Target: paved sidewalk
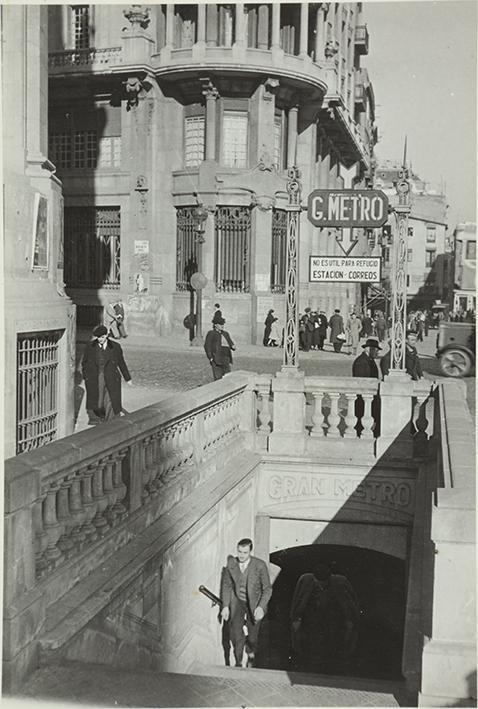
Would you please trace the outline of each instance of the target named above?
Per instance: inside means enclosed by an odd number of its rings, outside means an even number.
[[[404,694],[402,684],[384,681],[313,675],[267,670],[205,667],[200,674],[178,674],[136,670],[116,669],[105,666],[68,663],[63,665],[43,667],[37,670],[22,689],[22,698],[44,699],[50,707],[56,701],[80,702],[91,706],[124,707],[275,707],[283,706],[336,707],[360,706],[375,707],[413,706]]]

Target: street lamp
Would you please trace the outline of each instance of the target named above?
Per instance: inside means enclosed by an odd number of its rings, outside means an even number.
[[[205,241],[205,230],[204,225],[208,216],[208,212],[201,203],[193,211],[193,217],[195,221],[195,241],[197,245],[197,272],[193,274],[190,279],[191,285],[196,292],[196,324],[195,337],[191,344],[198,345],[202,345],[202,290],[208,282],[202,271],[202,246]]]

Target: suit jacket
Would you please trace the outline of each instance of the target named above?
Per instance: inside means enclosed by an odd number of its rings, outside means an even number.
[[[354,361],[352,367],[352,375],[355,377],[359,377],[374,378],[379,379],[379,374],[377,366],[374,360],[368,356],[368,355],[364,350]]]
[[[345,576],[337,574],[332,574],[325,592],[325,599],[328,605],[332,605],[339,609],[344,620],[350,620],[353,622],[357,622],[359,615],[359,607],[357,597],[353,588],[348,580]],[[298,581],[295,588],[291,605],[290,618],[292,622],[301,618],[308,612],[318,610],[308,608],[313,593],[317,585],[317,581],[312,573],[305,573],[299,577]]]
[[[222,347],[229,347],[229,360],[232,364],[232,352],[235,348],[234,344],[228,332],[223,330],[222,333],[216,330],[209,330],[206,336],[204,347],[206,354],[209,360],[214,360],[215,365],[222,365],[226,363]]]
[[[261,607],[265,613],[272,594],[272,587],[266,563],[257,557],[251,556],[248,568],[246,591],[247,603],[249,611],[252,614],[257,607]],[[237,557],[228,556],[227,564],[223,575],[221,591],[221,599],[222,607],[230,607],[231,613],[234,614],[234,609],[239,600],[238,594],[241,578],[241,573]]]
[[[412,380],[418,380],[423,377],[423,373],[419,357],[416,348],[405,345],[405,371],[411,376]],[[380,362],[381,371],[384,376],[388,374],[391,366],[391,349],[382,358]]]
[[[115,414],[119,413],[122,409],[121,396],[121,373],[125,380],[129,381],[131,377],[123,356],[122,347],[117,343],[108,339],[105,351],[105,355],[104,378],[106,387],[110,396],[112,408]],[[87,396],[86,405],[86,409],[96,409],[98,405],[99,390],[98,383],[98,375],[99,371],[98,362],[98,354],[99,346],[98,341],[95,339],[86,345],[82,363],[82,371],[85,382]]]

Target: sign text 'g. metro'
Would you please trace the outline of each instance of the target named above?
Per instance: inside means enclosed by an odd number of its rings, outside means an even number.
[[[325,227],[329,226],[354,228],[367,227],[381,227],[388,219],[388,198],[381,190],[360,190],[344,189],[342,190],[313,190],[310,194],[308,200],[308,218],[315,227]]]

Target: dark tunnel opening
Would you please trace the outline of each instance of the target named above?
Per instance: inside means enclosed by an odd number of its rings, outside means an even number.
[[[312,571],[316,564],[325,562],[331,569],[332,573],[346,576],[356,593],[360,610],[357,631],[357,642],[355,651],[345,664],[331,657],[325,668],[315,671],[325,674],[396,680],[401,678],[401,667],[406,601],[406,572],[404,560],[371,550],[337,545],[311,545],[284,549],[270,554],[270,562],[281,568],[274,582],[272,597],[267,615],[263,622],[260,637],[260,651],[257,665],[264,668],[287,670],[295,669],[300,671],[293,656],[289,618],[293,593],[297,580],[301,574]]]

